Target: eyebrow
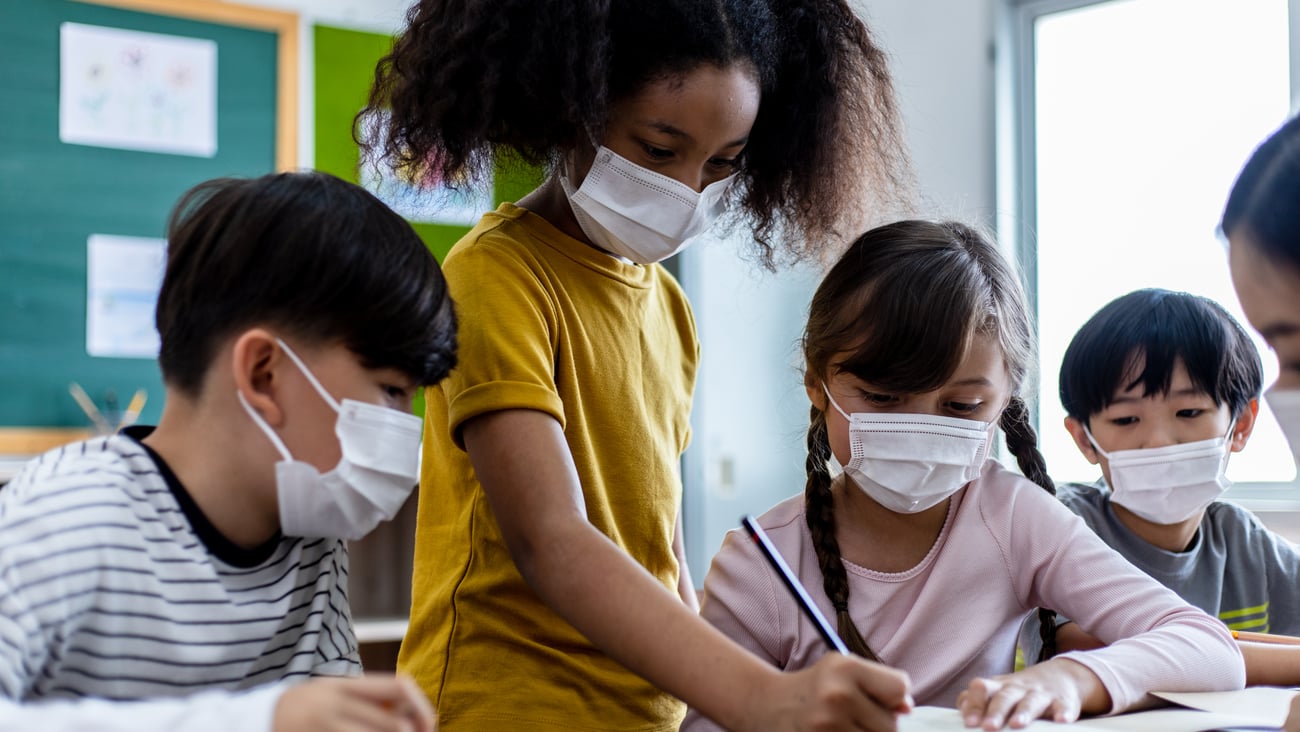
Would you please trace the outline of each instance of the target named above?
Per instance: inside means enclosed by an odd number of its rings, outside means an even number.
[[[666,122],[655,120],[641,120],[640,124],[654,129],[669,136],[686,140],[693,143],[694,139],[690,134],[679,128]],[[749,137],[747,135],[724,145],[724,149],[734,147],[743,146],[747,144]]]
[[[992,382],[987,378],[983,377],[974,377],[950,383],[950,386],[993,386]]]

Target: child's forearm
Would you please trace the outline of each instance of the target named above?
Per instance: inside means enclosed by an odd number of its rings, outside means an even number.
[[[484,415],[468,422],[463,430],[466,447],[517,567],[540,598],[604,652],[657,686],[681,698],[728,727],[745,727],[743,696],[767,688],[778,672],[738,647],[701,618],[587,520],[580,484],[559,423],[545,413],[515,410]]]
[[[1071,621],[1059,626],[1056,630],[1056,650],[1058,654],[1073,651],[1082,651],[1091,650],[1105,646],[1103,642],[1083,631],[1076,622]]]
[[[544,601],[609,655],[663,689],[669,691],[728,728],[743,729],[749,726],[742,713],[757,706],[746,701],[745,695],[768,688],[777,671],[745,652],[701,619],[691,608],[668,592],[641,567],[604,536],[588,525],[574,528],[568,539],[553,545],[556,550],[535,556],[525,576]]]
[[[1247,685],[1290,686],[1300,685],[1300,646],[1238,641],[1245,663]]]

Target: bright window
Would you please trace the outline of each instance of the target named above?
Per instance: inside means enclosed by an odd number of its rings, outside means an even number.
[[[1216,299],[1245,325],[1228,275],[1224,247],[1216,235],[1216,224],[1235,175],[1255,145],[1286,119],[1290,95],[1287,1],[1283,0],[1115,0],[1033,15],[1033,183],[1036,201],[1037,297],[1041,344],[1041,427],[1044,455],[1057,480],[1094,480],[1100,472],[1081,457],[1062,426],[1057,377],[1064,350],[1081,324],[1109,300],[1138,288],[1155,287],[1188,291]],[[1240,483],[1293,481],[1296,469],[1273,417],[1261,404],[1261,418],[1249,446],[1230,461],[1229,476]],[[1276,378],[1276,361],[1259,339],[1267,386]]]

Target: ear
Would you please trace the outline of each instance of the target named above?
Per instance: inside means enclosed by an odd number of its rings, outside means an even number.
[[[1252,433],[1258,417],[1259,403],[1258,399],[1251,399],[1237,418],[1230,437],[1230,448],[1232,452],[1239,452],[1244,448]]]
[[[811,369],[806,366],[804,372],[804,381],[806,393],[811,403],[819,410],[825,412],[829,406],[827,403],[827,395],[821,379],[816,376]]]
[[[281,424],[284,416],[276,401],[278,386],[275,370],[284,356],[276,341],[276,337],[262,328],[253,328],[240,335],[236,340],[231,351],[232,374],[236,387],[251,407],[259,413],[268,424],[274,427]]]
[[[1072,437],[1077,447],[1085,458],[1093,465],[1099,464],[1100,457],[1088,436],[1083,423],[1076,418],[1067,416],[1064,421],[1064,426]]]

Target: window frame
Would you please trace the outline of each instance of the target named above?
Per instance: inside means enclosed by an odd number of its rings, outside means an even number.
[[[1035,316],[1039,312],[1037,271],[1038,245],[1036,238],[1037,224],[1035,26],[1037,19],[1043,16],[1122,0],[999,0],[996,43],[1001,52],[995,54],[996,104],[996,174],[997,228],[1002,246],[1016,258],[1025,280],[1028,305]],[[1288,482],[1243,482],[1234,484],[1229,499],[1254,512],[1300,512],[1300,473],[1300,469],[1295,480]],[[1300,108],[1300,0],[1287,0],[1288,7],[1290,74],[1290,101],[1293,114]],[[1031,406],[1032,420],[1041,435],[1042,429],[1037,400]]]

